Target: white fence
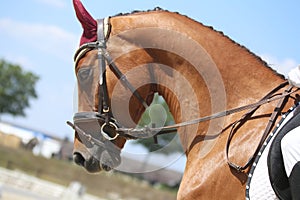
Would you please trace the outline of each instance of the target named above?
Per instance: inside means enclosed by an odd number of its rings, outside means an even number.
[[[38,195],[42,197],[43,196],[48,199],[52,199],[75,200],[103,200],[105,199],[98,198],[84,193],[84,189],[79,183],[73,182],[69,187],[65,187],[60,185],[33,177],[18,171],[14,171],[2,168],[0,168],[0,185],[2,184],[13,188],[25,190]],[[1,187],[0,192],[1,193]],[[1,194],[0,195],[1,200]]]

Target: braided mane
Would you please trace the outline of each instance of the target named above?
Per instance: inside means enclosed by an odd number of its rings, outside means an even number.
[[[149,9],[145,11],[139,10],[135,10],[131,12],[127,13],[119,13],[111,17],[125,16],[137,14],[153,12],[168,12],[180,15],[201,25],[205,27],[209,28],[214,31],[220,34],[224,37],[225,37],[233,43],[238,46],[244,49],[250,54],[256,58],[259,62],[263,63],[264,66],[270,69],[279,76],[284,79],[285,77],[285,76],[279,73],[274,69],[268,65],[268,63],[261,58],[246,47],[245,46],[238,43],[222,32],[215,29],[211,26],[204,25],[204,24],[191,18],[186,15],[181,14],[178,12],[173,12],[162,8],[157,6],[158,7],[152,8],[154,9]]]

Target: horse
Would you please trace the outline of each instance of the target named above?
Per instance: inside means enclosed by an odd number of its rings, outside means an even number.
[[[181,14],[160,9],[123,14],[97,21],[88,12],[79,0],[73,0],[76,15],[83,28],[79,50],[75,56],[75,69],[78,85],[78,112],[74,117],[74,124],[69,123],[75,130],[73,158],[75,162],[91,173],[111,170],[121,163],[120,152],[128,139],[135,139],[141,134],[148,133],[158,129],[147,128],[140,131],[135,128],[143,112],[147,107],[156,92],[164,98],[174,118],[179,137],[187,159],[183,176],[176,199],[245,199],[245,186],[252,163],[258,148],[278,120],[280,114],[286,112],[295,102],[294,94],[290,94],[284,77],[268,66],[266,62],[245,47],[237,43],[224,34]],[[272,115],[271,123],[266,134],[265,129]],[[137,134],[127,135],[130,130]],[[122,127],[126,127],[123,131],[118,132]],[[209,120],[193,120],[204,118]]]

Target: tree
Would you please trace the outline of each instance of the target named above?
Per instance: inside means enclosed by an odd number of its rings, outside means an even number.
[[[0,59],[0,115],[5,113],[10,114],[14,116],[25,116],[25,111],[24,113],[25,108],[29,107],[29,102],[30,98],[37,98],[37,94],[35,89],[35,85],[39,78],[39,77],[31,72],[27,72],[22,69],[19,65],[12,64]]]
[[[162,97],[157,94],[155,94],[154,98],[150,106],[146,109],[141,118],[139,122],[138,127],[146,127],[144,126],[152,127],[153,125],[156,127],[162,127],[168,125],[174,124],[174,120],[172,115],[169,111],[169,109],[166,103]],[[156,151],[160,153],[166,154],[166,155],[178,152],[183,152],[182,146],[178,145],[179,139],[175,132],[173,133],[159,135],[157,143],[158,144],[154,143],[154,138],[140,139],[135,142],[142,145],[147,148],[149,152]],[[164,148],[167,144],[168,148]]]

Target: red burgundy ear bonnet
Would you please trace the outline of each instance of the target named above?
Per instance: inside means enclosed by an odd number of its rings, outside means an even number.
[[[81,38],[80,41],[80,45],[90,42],[93,42],[97,40],[97,22],[87,11],[84,7],[80,0],[73,0],[73,4],[75,9],[76,15],[81,24],[83,29],[83,33]]]

